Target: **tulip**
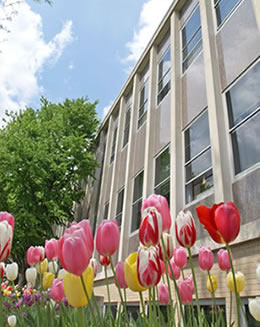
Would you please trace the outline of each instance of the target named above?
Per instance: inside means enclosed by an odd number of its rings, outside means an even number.
[[[192,247],[196,240],[196,230],[194,221],[192,215],[189,211],[185,212],[181,211],[178,215],[176,219],[175,225],[176,237],[180,245],[184,247],[188,248]]]
[[[159,282],[161,277],[161,267],[160,262],[159,255],[156,248],[155,247],[151,247],[147,248],[148,247],[139,246],[137,260],[137,272],[139,283],[143,286],[147,288],[156,286]]]
[[[37,276],[37,271],[35,267],[30,267],[32,268],[27,268],[25,272],[25,276],[27,283],[28,283],[33,287],[35,283]]]
[[[178,288],[182,303],[192,303],[192,293],[193,295],[191,284],[185,280],[181,280],[183,281],[178,281]]]
[[[39,262],[36,266],[37,270],[39,274],[43,275],[43,273],[48,271],[48,261],[46,257],[42,262]]]
[[[7,259],[10,253],[12,245],[13,234],[13,230],[11,225],[5,220],[4,220],[0,222],[0,262],[5,262]]]
[[[64,289],[63,280],[61,279],[54,279],[51,288],[51,293],[50,291],[51,299],[54,300],[56,302],[61,302],[63,300],[64,296]]]
[[[137,252],[134,252],[130,254],[125,261],[124,267],[125,279],[128,286],[132,291],[137,292],[141,292],[146,290],[146,288],[145,288],[139,283],[137,273]]]
[[[51,288],[52,284],[53,281],[55,276],[50,272],[44,272],[43,275],[42,283],[43,289],[47,290],[47,289]]]
[[[165,284],[159,284],[158,287],[159,302],[162,304],[168,304],[169,302],[169,293],[168,286]]]
[[[100,255],[99,257],[99,261],[102,266],[106,266],[110,265],[110,261],[109,257]]]
[[[45,242],[45,254],[48,260],[53,260],[57,258],[58,258],[58,240],[54,239],[52,239],[48,241],[47,239]]]
[[[48,268],[49,272],[53,273],[55,276],[58,271],[58,265],[56,261],[52,261],[48,263]]]
[[[143,245],[148,247],[154,245],[154,246],[158,244],[160,242],[160,238],[162,233],[162,218],[160,214],[155,207],[147,207],[142,213],[142,218],[139,229],[139,237],[140,241]]]
[[[256,270],[256,276],[258,281],[260,282],[260,265],[258,262]]]
[[[59,241],[58,250],[60,263],[65,270],[79,277],[87,268],[94,249],[94,243],[91,228],[87,220],[83,220],[78,223],[73,222],[70,228],[66,229],[64,235]]]
[[[15,262],[11,263],[13,264],[8,264],[6,267],[6,276],[9,281],[13,281],[17,279],[18,275],[18,264]]]
[[[163,233],[162,235],[164,244],[165,246],[168,258],[170,259],[173,257],[174,249],[173,244],[173,240],[171,235],[167,233]],[[159,256],[161,260],[166,261],[167,259],[165,255],[165,253],[163,247],[162,240],[160,240],[160,242],[157,247],[158,249]]]
[[[31,246],[27,251],[27,262],[30,266],[35,265],[41,261],[45,260],[44,259],[44,248],[42,247],[37,246],[35,247]]]
[[[180,277],[180,273],[181,273],[179,266],[177,266],[174,260],[174,259],[173,257],[170,261],[171,266],[174,276],[174,277],[177,281]],[[172,280],[173,279],[172,276],[171,271],[169,265],[167,265],[168,269],[169,276]]]
[[[160,195],[153,194],[148,197],[148,198],[144,200],[142,205],[141,212],[143,215],[143,211],[147,208],[150,207],[155,207],[162,217],[162,228],[163,232],[167,232],[170,230],[171,224],[171,220],[169,208],[167,199],[164,197]]]
[[[202,270],[207,270],[207,271],[211,270],[212,267],[214,263],[214,257],[213,253],[209,247],[206,247],[202,246],[199,251],[199,265]]]
[[[247,300],[249,301],[249,309],[250,313],[254,318],[255,320],[260,322],[260,297],[256,297],[255,299],[251,299]]]
[[[245,282],[246,282],[244,274],[240,272],[236,272],[238,273],[235,273],[235,276],[237,288],[237,292],[239,293],[243,290],[245,286]],[[233,277],[232,272],[229,272],[227,275],[227,285],[229,289],[233,292],[235,292],[234,281]]]
[[[192,292],[192,294],[194,294],[195,288],[193,280],[193,276],[190,274],[186,276],[185,279],[186,283],[190,285]]]
[[[164,261],[160,260],[161,269],[161,273],[162,275],[165,274],[165,266]]]
[[[60,269],[58,273],[58,278],[60,279],[64,279],[66,271],[65,269]]]
[[[224,271],[227,271],[231,269],[230,261],[229,260],[228,251],[223,249],[220,249],[217,254],[217,257],[219,268]],[[233,259],[232,252],[231,254],[231,258]]]
[[[211,293],[216,292],[218,286],[218,282],[216,276],[214,274],[210,274],[211,278],[211,283],[208,275],[206,283],[207,290]],[[212,286],[211,284],[212,281]],[[212,287],[213,285],[213,289]]]
[[[0,263],[0,279],[4,279],[3,278],[5,272],[5,268],[4,263]]]
[[[236,239],[239,233],[240,229],[240,215],[239,211],[232,201],[225,204],[224,203],[214,204],[211,209],[204,206],[200,206],[196,208],[198,217],[201,223],[215,242],[220,243],[229,243]]]
[[[10,226],[11,224],[12,230],[14,233],[14,224],[15,220],[13,216],[10,213],[6,212],[0,212],[0,222],[5,221],[7,221]]]
[[[12,315],[8,317],[8,325],[11,327],[15,327],[16,326],[16,322],[17,320],[15,315]]]
[[[175,263],[178,267],[182,269],[183,268],[187,265],[187,252],[185,248],[181,247],[176,247],[174,250],[174,259]]]
[[[83,287],[80,277],[77,276],[68,272],[66,272],[64,279],[64,290],[65,296],[68,301],[69,304],[74,307],[79,307],[84,306],[88,303]],[[86,270],[84,271],[82,275],[87,292],[89,298],[91,298],[93,286],[94,276],[94,272],[92,267],[88,266]]]
[[[116,279],[117,277],[118,283],[120,288],[128,288],[128,286],[125,279],[124,266],[124,262],[118,262],[115,269]]]
[[[120,232],[116,219],[112,219],[114,220],[103,220],[99,226],[97,230],[96,241],[96,247],[99,254],[105,256],[111,256],[117,251],[119,247],[120,237]]]
[[[91,267],[92,266],[94,273],[94,279],[96,277],[97,273],[98,265],[97,267],[97,262],[95,258],[91,258],[90,263]]]

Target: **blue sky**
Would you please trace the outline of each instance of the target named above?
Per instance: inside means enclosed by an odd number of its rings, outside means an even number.
[[[31,0],[27,0],[16,8],[18,13],[8,25],[9,33],[0,32],[0,119],[6,109],[17,110],[26,106],[38,107],[41,94],[53,102],[60,102],[66,98],[75,98],[87,95],[90,101],[99,100],[97,108],[99,118],[102,119],[104,115],[121,89],[127,78],[129,72],[140,55],[170,5],[171,0],[111,0],[82,0],[78,1],[64,0],[54,0],[52,7],[44,3],[39,4]],[[3,9],[0,5],[0,23],[3,16]],[[10,4],[15,0],[9,0]]]

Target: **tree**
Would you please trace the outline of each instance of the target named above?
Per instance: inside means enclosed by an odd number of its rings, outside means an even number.
[[[82,182],[87,182],[88,176],[92,176],[96,165],[94,153],[94,139],[99,122],[96,115],[96,103],[89,103],[86,98],[80,98],[76,100],[67,100],[62,104],[52,104],[42,97],[39,111],[28,107],[24,112],[7,114],[9,118],[5,126],[0,131],[0,210],[12,213],[15,218],[15,229],[12,252],[12,256],[21,266],[28,247],[32,245],[43,245],[45,240],[54,236],[53,225],[63,225],[73,220],[72,201],[79,202],[83,195]]]

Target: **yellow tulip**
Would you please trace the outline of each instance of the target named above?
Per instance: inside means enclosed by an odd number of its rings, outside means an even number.
[[[52,284],[53,281],[55,276],[53,276],[55,275],[49,272],[44,272],[43,275],[42,284],[44,289],[46,290],[50,288],[51,288]]]
[[[125,261],[124,267],[125,279],[128,286],[132,291],[137,292],[144,291],[147,289],[143,287],[142,287],[139,282],[138,280],[137,273],[137,252],[132,252]]]
[[[218,286],[218,282],[216,276],[213,274],[211,274],[211,277],[212,285],[211,287],[211,283],[208,275],[207,279],[206,286],[209,292],[211,293],[216,292]],[[213,290],[212,288],[213,285]]]
[[[46,272],[48,271],[48,261],[46,257],[42,262],[38,263],[36,266],[38,273],[42,275]]]
[[[87,298],[84,291],[80,277],[77,276],[68,272],[66,272],[64,278],[64,288],[65,296],[68,301],[68,303],[74,307],[78,307],[85,306],[87,303]],[[84,282],[89,298],[91,298],[93,287],[94,275],[94,271],[92,267],[88,266],[86,270],[82,274]]]
[[[238,293],[239,293],[243,290],[245,286],[245,282],[246,282],[244,274],[240,272],[237,272],[236,274],[235,272],[235,276],[237,288]],[[233,292],[235,292],[234,283],[232,272],[229,272],[227,276],[227,285],[229,289]]]

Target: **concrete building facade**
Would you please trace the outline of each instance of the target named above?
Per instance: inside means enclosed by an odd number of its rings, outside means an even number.
[[[247,279],[245,290],[240,294],[247,309],[248,297],[260,296],[260,285],[256,283],[255,273],[256,263],[260,261],[260,129],[260,0],[175,0],[137,63],[100,127],[97,137],[97,156],[100,166],[96,172],[96,179],[88,182],[85,199],[81,205],[80,218],[90,218],[94,232],[102,219],[117,219],[121,230],[120,248],[114,260],[123,260],[132,252],[137,250],[139,244],[138,231],[142,201],[152,193],[162,194],[168,198],[173,224],[179,210],[191,210],[196,223],[197,241],[192,250],[198,275],[199,295],[206,308],[210,303],[210,296],[205,287],[206,276],[199,270],[197,258],[200,245],[209,245],[216,253],[220,246],[211,240],[198,221],[195,208],[201,204],[209,206],[222,201],[234,201],[241,214],[241,228],[239,236],[232,246],[236,269],[244,273]],[[224,276],[215,263],[213,270],[220,282],[216,295],[219,302],[229,311],[230,299]],[[96,280],[95,294],[105,296],[104,273],[100,267]],[[128,290],[129,311],[138,306],[139,295]],[[111,285],[112,301],[116,304],[119,299],[116,291]]]

